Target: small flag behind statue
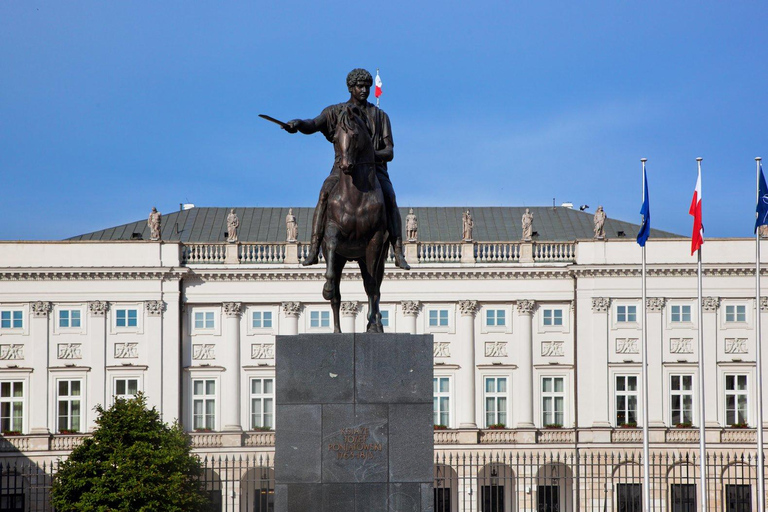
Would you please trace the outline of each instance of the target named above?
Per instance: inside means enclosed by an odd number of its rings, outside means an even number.
[[[376,98],[379,98],[382,94],[382,82],[379,75],[379,71],[377,67],[377,73],[375,79],[375,89],[374,94]]]
[[[694,192],[691,205],[689,210],[689,214],[694,217],[691,247],[691,252],[692,256],[697,250],[699,250],[704,242],[703,235],[704,230],[702,220],[702,198],[701,181],[700,162],[699,167],[695,191]]]
[[[757,233],[758,228],[763,225],[768,225],[768,187],[765,180],[761,163],[758,163],[759,173],[758,198],[756,207],[757,217],[756,215],[755,233]]]

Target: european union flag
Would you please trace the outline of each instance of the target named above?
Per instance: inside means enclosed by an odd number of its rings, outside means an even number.
[[[644,247],[647,240],[650,234],[650,212],[648,190],[647,177],[644,170],[643,177],[644,186],[643,203],[640,212],[643,217],[641,228],[637,236],[637,242],[639,245]]]
[[[754,232],[756,233],[759,226],[768,225],[768,189],[762,168],[762,164],[760,164],[758,194],[758,199],[756,209],[757,214]]]

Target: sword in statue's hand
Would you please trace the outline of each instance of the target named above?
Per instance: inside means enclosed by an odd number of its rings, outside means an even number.
[[[296,129],[291,128],[288,124],[278,120],[270,116],[263,114],[259,114],[258,116],[266,120],[274,123],[278,125],[283,129],[289,132],[290,133],[295,133]]]

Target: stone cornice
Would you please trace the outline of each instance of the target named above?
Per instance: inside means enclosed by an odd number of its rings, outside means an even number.
[[[73,281],[96,280],[178,280],[189,274],[189,270],[181,268],[166,268],[104,269],[75,268],[71,269],[6,269],[0,270],[0,281]]]
[[[525,279],[571,279],[570,271],[566,268],[557,269],[549,268],[530,268],[511,268],[449,269],[443,270],[437,269],[385,272],[385,280],[502,280]],[[194,269],[184,279],[198,279],[204,281],[325,281],[325,271],[310,271],[278,269],[241,269],[223,268],[221,269]],[[361,276],[359,272],[343,272],[343,280],[360,280]]]
[[[621,267],[617,266],[571,267],[570,271],[573,276],[578,278],[601,277],[641,277],[642,271],[640,265]],[[747,277],[755,275],[754,266],[728,266],[708,267],[704,266],[703,275],[709,277]],[[696,276],[697,272],[696,265],[688,266],[651,267],[647,268],[647,277],[689,277]],[[768,276],[768,269],[761,267],[761,276]]]

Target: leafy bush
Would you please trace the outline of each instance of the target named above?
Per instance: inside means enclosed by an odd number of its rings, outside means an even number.
[[[97,405],[97,429],[61,463],[52,486],[52,504],[58,512],[93,511],[147,512],[154,511],[177,512],[194,512],[206,510],[207,500],[200,482],[202,471],[200,460],[190,453],[190,440],[178,423],[169,426],[162,422],[155,408],[147,409],[145,397],[140,394],[135,399],[127,400],[118,399],[113,406],[106,410]]]

